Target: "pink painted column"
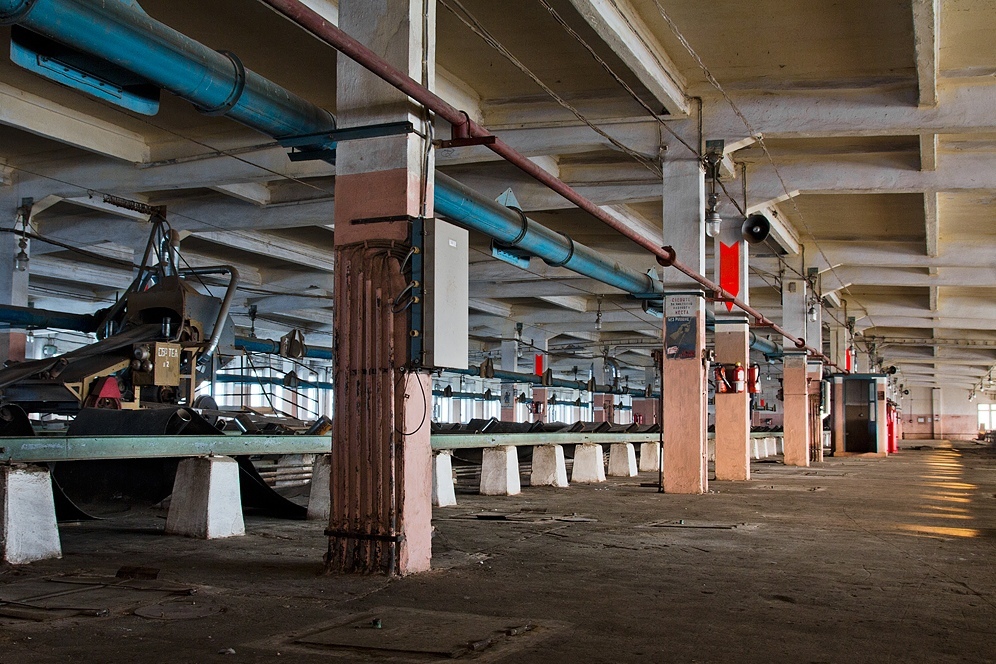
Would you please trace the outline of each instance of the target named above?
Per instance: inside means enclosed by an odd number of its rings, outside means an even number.
[[[533,408],[530,419],[531,422],[545,422],[550,420],[547,411],[548,405],[549,392],[546,388],[532,388]]]
[[[662,392],[664,408],[663,484],[666,493],[701,494],[707,490],[707,382],[703,356],[705,347],[705,313],[704,294],[700,286],[675,270],[665,267],[663,274],[665,289],[664,343],[665,349],[662,378]],[[680,260],[699,273],[705,273],[705,195],[704,172],[701,162],[676,144],[663,161],[663,237],[675,249]]]
[[[746,390],[742,392],[715,393],[715,475],[717,480],[750,480],[750,395]],[[717,362],[728,365],[740,362],[745,368],[749,367],[749,330],[745,316],[721,316],[717,314],[715,329],[715,348]]]
[[[20,236],[13,233],[2,233],[0,239],[0,304],[28,307],[28,279],[32,263],[29,259],[27,270],[18,272],[15,267],[15,257],[20,250],[19,244]],[[26,332],[22,329],[0,330],[0,367],[7,360],[22,362],[26,359]],[[23,201],[21,207],[16,210],[4,211],[10,214],[10,218],[20,218],[20,215],[30,215],[29,199]]]
[[[329,572],[407,574],[429,570],[431,554],[431,499],[432,485],[430,440],[431,386],[428,374],[407,371],[410,311],[394,312],[393,302],[409,281],[400,269],[409,243],[410,224],[404,218],[432,217],[434,159],[423,169],[424,139],[414,134],[340,143],[337,152],[335,191],[335,392],[336,402],[327,565]],[[416,79],[423,80],[423,0],[340,0],[340,27]],[[346,57],[338,58],[337,107],[339,125],[351,127],[394,121],[411,121],[418,128],[423,124],[407,97],[388,86]],[[433,84],[435,4],[428,1],[427,85]]]
[[[659,406],[659,400],[651,398],[642,398],[634,397],[632,402],[634,421],[646,425],[651,425],[658,422]]]
[[[809,466],[809,401],[807,355],[803,352],[786,353],[783,362],[784,441],[784,464],[792,466]]]
[[[614,422],[614,395],[597,394],[593,396],[593,422]]]
[[[796,348],[792,342],[785,340],[783,364],[784,444],[784,464],[796,466],[809,466],[810,427],[807,353]],[[819,339],[809,340],[807,332],[808,325],[807,312],[809,307],[808,286],[806,279],[784,277],[782,281],[782,325],[789,332],[803,338],[817,348],[822,344]],[[800,273],[805,268],[800,258],[796,260],[796,268]]]

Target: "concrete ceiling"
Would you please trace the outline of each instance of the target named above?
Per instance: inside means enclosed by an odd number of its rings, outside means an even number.
[[[694,96],[702,97],[705,138],[726,138],[732,162],[746,165],[748,207],[776,211],[783,228],[782,241],[753,249],[752,301],[779,321],[777,285],[784,260],[818,267],[830,326],[844,321],[843,305],[882,362],[899,366],[905,384],[970,386],[995,363],[993,350],[966,352],[952,343],[992,342],[996,325],[996,115],[996,40],[996,4],[990,0],[841,0],[830,3],[777,0],[713,3],[705,9],[699,0],[550,0],[554,9],[644,101],[667,113],[675,130],[695,135]],[[330,344],[331,241],[335,167],[322,163],[291,163],[271,139],[223,118],[205,117],[186,102],[164,95],[161,113],[145,118],[38,78],[0,58],[0,207],[10,217],[24,195],[45,203],[33,220],[39,233],[106,256],[131,260],[144,243],[145,224],[93,205],[89,192],[107,192],[169,206],[172,225],[189,234],[183,248],[191,263],[232,262],[244,273],[246,286],[235,306],[236,323],[247,327],[249,304],[258,304],[257,333],[277,335],[301,326],[314,344]],[[439,93],[631,226],[663,243],[660,178],[583,125],[442,6],[437,7]],[[471,258],[471,321],[475,361],[521,321],[525,336],[598,356],[607,345],[635,367],[651,362],[645,353],[622,348],[635,337],[654,338],[660,324],[631,299],[609,287],[534,260],[528,273],[491,260],[485,239],[475,238]],[[661,128],[536,0],[462,0],[467,10],[545,83],[637,153],[657,158]],[[260,4],[243,0],[145,0],[147,13],[213,48],[236,51],[248,67],[334,112],[336,54]],[[493,197],[511,186],[530,215],[643,271],[656,265],[651,257],[480,148],[438,151],[438,168]],[[77,311],[104,305],[130,278],[129,272],[80,255],[35,244],[30,295],[36,306]],[[769,159],[661,17],[657,1],[767,143]],[[308,0],[334,22],[338,10],[331,0]],[[569,356],[553,365],[568,370],[580,360]],[[1,28],[0,50],[6,50],[11,30]],[[727,180],[739,197],[741,181]]]

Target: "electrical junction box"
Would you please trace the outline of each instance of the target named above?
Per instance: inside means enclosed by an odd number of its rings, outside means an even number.
[[[181,349],[180,344],[165,342],[157,342],[150,344],[137,344],[135,348],[136,352],[132,367],[132,377],[135,385],[180,386],[180,371]],[[135,366],[134,362],[138,362],[139,366]]]
[[[468,338],[469,328],[468,317],[469,295],[468,260],[469,234],[467,230],[438,219],[426,219],[424,227],[424,278],[423,339],[424,365],[430,367],[441,367],[466,369],[468,365]]]

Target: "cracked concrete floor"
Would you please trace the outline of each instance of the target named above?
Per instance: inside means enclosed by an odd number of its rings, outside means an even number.
[[[293,636],[357,613],[365,616],[407,608],[507,618],[506,622],[537,627],[527,635],[506,637],[517,644],[471,651],[459,659],[508,662],[996,662],[996,451],[973,443],[937,443],[883,459],[831,459],[808,470],[755,462],[750,483],[713,482],[706,496],[662,495],[639,484],[651,475],[565,489],[527,488],[519,497],[499,498],[460,494],[459,506],[435,511],[434,572],[401,579],[319,576],[325,544],[321,524],[248,517],[246,537],[209,542],[162,536],[163,514],[147,510],[127,511],[110,520],[62,528],[64,559],[0,569],[0,589],[57,575],[112,575],[123,565],[160,568],[159,579],[197,588],[195,595],[109,598],[108,615],[24,619],[0,618],[0,663],[272,661],[437,661],[430,655],[368,657],[361,649],[341,655],[293,644]],[[420,626],[404,628],[424,638],[437,624],[429,613]]]

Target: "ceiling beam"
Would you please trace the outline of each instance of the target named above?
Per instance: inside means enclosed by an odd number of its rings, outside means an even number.
[[[918,81],[919,103],[921,107],[935,107],[938,101],[937,84],[939,65],[940,25],[940,0],[912,0],[914,36],[914,48]]]
[[[248,183],[237,183],[212,186],[211,189],[243,201],[257,205],[265,205],[271,202],[271,193],[268,184],[264,182],[250,182]]]
[[[151,149],[143,136],[116,125],[19,89],[0,81],[0,123],[14,127],[55,141],[128,162],[137,163],[148,161]]]
[[[198,232],[195,237],[212,243],[271,258],[275,258],[313,269],[330,272],[334,269],[330,241],[328,250],[323,250],[308,243],[292,240],[268,233],[244,231]]]
[[[574,7],[602,39],[625,64],[671,116],[687,116],[690,111],[689,100],[685,90],[687,83],[653,32],[644,22],[639,13],[628,0],[570,0]]]

